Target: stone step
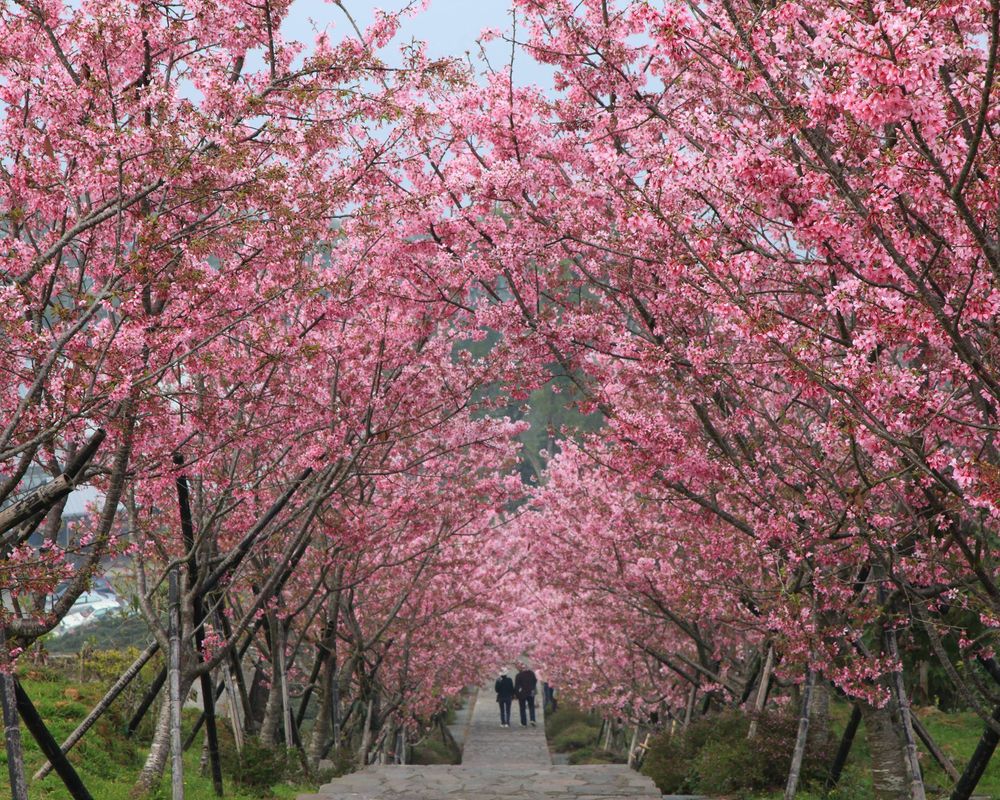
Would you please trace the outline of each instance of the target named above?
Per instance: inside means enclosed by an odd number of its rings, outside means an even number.
[[[405,766],[373,766],[337,779],[324,786],[315,794],[299,796],[298,800],[555,800],[562,797],[571,800],[660,800],[661,795],[650,779],[623,765],[552,765],[545,740],[542,713],[538,710],[538,727],[520,728],[516,708],[514,728],[500,728],[498,711],[490,687],[484,687],[477,698],[469,725],[461,765]]]

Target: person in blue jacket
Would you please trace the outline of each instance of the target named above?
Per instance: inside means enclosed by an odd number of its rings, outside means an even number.
[[[512,704],[514,696],[514,683],[507,674],[507,669],[501,670],[501,672],[494,685],[497,701],[500,707],[501,725],[502,728],[509,728]]]

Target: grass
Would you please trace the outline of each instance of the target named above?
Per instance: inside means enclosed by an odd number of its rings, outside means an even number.
[[[917,714],[937,744],[951,759],[960,772],[977,745],[984,728],[983,722],[973,712],[944,713],[934,708],[917,709]],[[850,756],[838,786],[828,794],[817,786],[802,786],[797,796],[798,800],[868,800],[872,795],[870,768],[870,758],[863,722],[857,731]],[[920,761],[929,798],[946,796],[952,784],[947,774],[920,744]],[[1000,798],[1000,756],[995,756],[975,791],[977,797]],[[833,732],[838,742],[850,715],[850,706],[842,701],[833,701],[831,705],[831,720]],[[754,793],[740,796],[758,800],[776,800],[784,795],[782,791],[775,791],[770,793]]]
[[[121,697],[68,756],[93,798],[97,800],[132,800],[130,792],[146,756],[154,713],[150,712],[135,739],[127,739],[123,734],[130,705]],[[117,673],[111,672],[109,680],[78,683],[50,669],[28,667],[20,675],[22,685],[57,741],[63,741],[103,695]],[[30,800],[68,800],[70,796],[59,777],[53,773],[41,781],[32,781],[31,776],[45,761],[35,741],[22,725],[21,734]],[[189,800],[208,800],[215,797],[210,779],[200,774],[201,736],[185,755],[185,797]],[[263,795],[284,800],[315,790],[315,785],[279,783]],[[224,772],[225,797],[231,800],[257,800],[263,794],[236,786]],[[0,798],[10,797],[5,752],[0,754]],[[169,780],[164,780],[158,790],[149,796],[150,800],[166,800],[170,795]],[[184,731],[186,736],[199,715],[193,709],[185,712]],[[224,748],[229,735],[228,728],[224,724],[219,727]]]
[[[951,759],[960,773],[977,745],[985,725],[976,714],[971,712],[945,713],[931,707],[917,709],[917,714],[935,742]],[[840,784],[835,791],[827,794],[814,788],[799,793],[800,800],[866,800],[871,797],[870,757],[867,745],[864,722],[859,728]],[[919,755],[928,797],[946,796],[953,784],[946,774],[920,742]],[[1000,756],[995,755],[974,792],[975,797],[1000,798]],[[850,706],[840,701],[831,704],[834,730],[839,738],[850,714]],[[770,800],[781,797],[781,792],[758,797],[754,800]]]

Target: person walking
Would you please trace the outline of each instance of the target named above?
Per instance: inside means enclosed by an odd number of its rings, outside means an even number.
[[[535,696],[537,685],[537,678],[534,672],[524,664],[519,664],[519,670],[514,681],[514,690],[519,703],[521,727],[528,727],[528,712],[530,712],[530,724],[536,727],[535,706]]]
[[[554,713],[557,709],[556,690],[552,685],[546,682],[543,682],[543,708],[547,714],[550,713]]]
[[[494,685],[497,701],[500,708],[501,728],[510,728],[510,718],[513,698],[515,694],[515,689],[513,681],[507,674],[507,670],[503,669],[500,674]]]

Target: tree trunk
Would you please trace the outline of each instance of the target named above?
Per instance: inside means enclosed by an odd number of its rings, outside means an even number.
[[[830,710],[830,683],[824,678],[818,677],[812,693],[812,698],[810,712],[810,735],[813,742],[826,742],[832,738]]]
[[[146,761],[138,777],[133,791],[133,795],[145,795],[151,793],[158,784],[162,775],[170,754],[171,740],[170,720],[171,714],[169,692],[163,695],[152,742]]]
[[[874,800],[910,800],[909,778],[906,760],[905,745],[900,734],[898,723],[894,720],[889,708],[876,708],[866,703],[859,701],[866,730],[866,737],[870,752]]]
[[[696,697],[697,691],[697,686],[692,685],[689,694],[688,701],[686,706],[683,724],[685,728],[689,725],[692,720]]]
[[[279,637],[278,629],[280,624],[272,613],[268,623],[270,631],[270,669],[271,677],[264,717],[260,730],[260,741],[264,746],[272,748],[277,745],[279,727],[281,719],[281,686],[280,665],[278,657]]]
[[[318,708],[308,749],[308,757],[310,765],[315,769],[325,750],[331,724],[334,698],[333,693],[333,686],[336,675],[336,663],[332,653],[324,649],[323,654],[324,661],[321,668],[318,695]]]
[[[367,702],[366,712],[359,750],[357,756],[357,760],[358,766],[363,767],[367,765],[368,751],[371,745],[373,708],[373,701],[370,697]]]

